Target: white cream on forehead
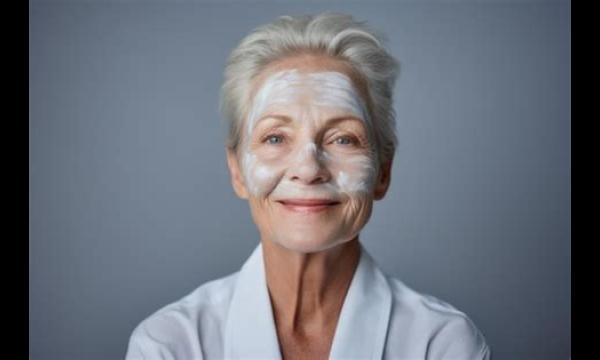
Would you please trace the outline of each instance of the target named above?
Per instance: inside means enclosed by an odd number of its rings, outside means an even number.
[[[312,141],[297,146],[292,156],[280,161],[261,161],[249,148],[248,141],[243,141],[243,161],[242,168],[249,191],[255,195],[265,195],[269,193],[278,196],[317,196],[336,197],[343,193],[354,193],[369,192],[375,179],[376,158],[362,154],[341,157],[321,149]],[[368,129],[372,125],[363,99],[358,93],[347,75],[333,71],[327,72],[301,73],[296,70],[286,70],[274,74],[267,78],[257,93],[246,121],[245,140],[250,139],[259,118],[272,106],[281,106],[285,109],[301,104],[302,115],[292,116],[293,121],[317,121],[317,117],[325,110],[341,111],[345,114],[352,115],[362,120]],[[292,166],[301,166],[312,157],[331,172],[332,178],[330,182],[311,187],[311,194],[306,194],[284,176],[287,169]],[[301,103],[308,98],[308,103]]]
[[[358,93],[352,83],[351,79],[343,73],[331,71],[327,72],[301,73],[296,70],[286,70],[274,74],[267,78],[255,96],[246,124],[247,135],[251,133],[260,117],[269,106],[276,105],[288,105],[296,103],[302,96],[311,95],[311,107],[320,107],[343,110],[363,120],[367,126],[371,125],[367,109],[363,99]]]

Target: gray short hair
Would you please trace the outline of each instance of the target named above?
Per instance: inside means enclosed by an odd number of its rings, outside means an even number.
[[[367,27],[365,22],[356,21],[350,15],[335,13],[323,13],[316,15],[290,16],[281,16],[271,23],[259,27],[245,37],[229,56],[225,70],[225,78],[221,90],[220,109],[228,126],[227,147],[236,150],[239,145],[243,119],[249,112],[252,80],[268,65],[277,60],[297,54],[308,53],[322,54],[342,61],[347,64],[365,80],[368,94],[373,125],[377,151],[380,159],[384,161],[391,160],[395,151],[397,140],[395,129],[395,114],[392,97],[394,86],[399,69],[399,64],[383,47],[384,36]]]

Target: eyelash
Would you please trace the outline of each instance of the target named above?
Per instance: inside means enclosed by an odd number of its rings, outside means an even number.
[[[360,145],[359,139],[353,136],[347,135],[342,135],[335,138],[331,143],[340,145],[345,146],[356,146]],[[285,135],[281,134],[269,134],[260,141],[269,145],[277,145],[282,144],[285,140]],[[338,143],[339,140],[346,140],[349,142],[345,144]],[[270,142],[270,139],[280,139],[280,141],[276,143],[274,142]]]
[[[346,135],[341,135],[343,136],[336,137],[332,142],[332,143],[336,143],[339,145],[354,145],[354,146],[359,144],[359,142],[357,138],[352,136]],[[339,140],[347,140],[350,142],[347,144],[341,144],[336,142]]]
[[[284,140],[285,136],[282,134],[269,134],[263,138],[261,142],[264,143],[266,143],[272,145],[276,145],[281,144]],[[280,138],[282,142],[278,143],[270,143],[269,140],[273,138]]]

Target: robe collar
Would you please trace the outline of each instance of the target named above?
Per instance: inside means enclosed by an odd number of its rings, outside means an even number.
[[[360,258],[345,298],[335,332],[329,358],[334,359],[362,358],[379,359],[383,357],[392,301],[392,293],[384,274],[380,270],[371,256],[361,244]],[[224,355],[226,359],[282,359],[270,300],[267,287],[262,248],[260,242],[242,267],[238,275],[229,309],[225,330]]]

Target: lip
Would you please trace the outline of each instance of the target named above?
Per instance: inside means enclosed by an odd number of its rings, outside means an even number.
[[[283,205],[286,209],[294,212],[307,213],[311,213],[324,211],[333,207],[341,203],[337,200],[327,199],[305,198],[303,199],[285,199],[277,200],[277,202]]]

